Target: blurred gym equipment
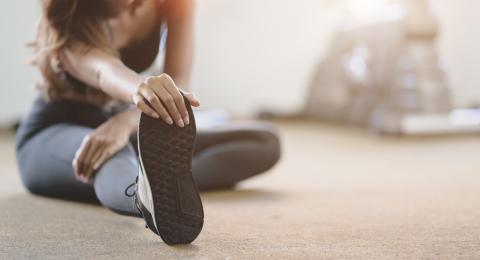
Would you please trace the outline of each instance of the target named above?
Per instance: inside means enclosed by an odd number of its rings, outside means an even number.
[[[438,30],[434,17],[430,14],[428,0],[403,0],[384,4],[375,15],[364,16],[360,19],[349,17],[337,32],[327,56],[319,66],[313,80],[304,108],[296,117],[370,127],[374,131],[381,134],[417,134],[471,132],[480,132],[480,110],[453,109],[451,102],[451,94],[446,82],[446,76],[440,64],[435,48],[435,41]]]

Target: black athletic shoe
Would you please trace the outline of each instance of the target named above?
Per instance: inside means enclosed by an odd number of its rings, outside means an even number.
[[[185,98],[189,114],[190,124],[182,128],[174,125],[169,125],[160,119],[156,119],[142,113],[138,129],[138,144],[140,168],[135,199],[137,206],[143,215],[148,228],[158,235],[169,245],[190,243],[198,236],[202,229],[204,216],[202,203],[191,173],[192,158],[196,135],[196,128],[192,110],[188,102]]]

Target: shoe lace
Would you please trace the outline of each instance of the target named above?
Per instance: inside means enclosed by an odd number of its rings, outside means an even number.
[[[151,229],[154,233],[158,234],[158,232],[154,229],[150,228],[148,224],[144,214],[139,205],[138,197],[134,196],[136,195],[136,190],[135,188],[133,192],[129,192],[129,190],[133,187],[137,185],[138,181],[138,176],[137,176],[134,182],[128,186],[126,188],[124,192],[127,197],[134,197],[133,204],[134,202],[135,209],[136,207],[141,216],[145,221],[145,228],[147,228]]]
[[[138,175],[135,180],[135,182],[134,182],[128,186],[126,188],[124,192],[127,197],[134,197],[136,194],[136,189],[133,190],[133,192],[129,192],[129,190],[133,187],[137,185],[138,181]]]

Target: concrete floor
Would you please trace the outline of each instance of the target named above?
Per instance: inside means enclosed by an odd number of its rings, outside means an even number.
[[[480,259],[480,137],[473,136],[379,139],[362,130],[307,123],[280,123],[284,142],[284,154],[282,162],[268,173],[241,185],[237,190],[206,193],[202,195],[207,216],[203,232],[192,245],[169,247],[143,227],[142,220],[119,216],[99,206],[74,203],[31,196],[24,191],[16,174],[14,159],[12,134],[0,134],[0,258],[119,259],[170,259],[175,258],[226,259],[262,259],[266,258],[295,259],[341,258],[370,259]]]

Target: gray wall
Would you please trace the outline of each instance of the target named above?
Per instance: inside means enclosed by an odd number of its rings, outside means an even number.
[[[33,87],[35,80],[36,71],[27,63],[30,53],[25,45],[28,41],[32,40],[35,34],[34,32],[35,22],[38,18],[37,1],[24,0],[18,1],[3,1],[0,11],[0,35],[1,40],[0,57],[0,124],[4,125],[14,121],[26,110],[34,94]]]

